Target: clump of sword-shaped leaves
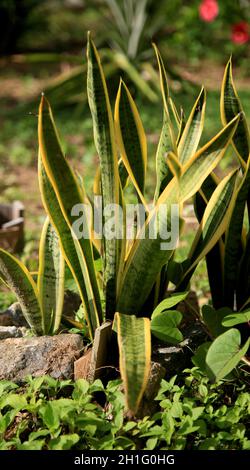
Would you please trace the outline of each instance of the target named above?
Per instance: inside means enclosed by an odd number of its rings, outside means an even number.
[[[245,115],[233,81],[232,68],[232,60],[230,59],[225,69],[221,92],[221,118],[223,125],[227,125],[234,117],[240,113],[240,120],[232,140],[233,147],[241,167],[241,173],[229,221],[224,235],[217,242],[206,256],[206,260],[213,306],[204,306],[202,310],[203,320],[207,327],[212,341],[201,346],[197,352],[194,359],[207,374],[211,380],[220,380],[229,374],[241,360],[250,365],[245,356],[248,352],[250,344],[250,314],[249,310],[250,300],[250,213],[250,134]],[[212,172],[202,185],[200,192],[196,194],[196,212],[198,220],[201,220],[212,195],[219,182],[217,178]],[[192,271],[189,258],[177,288],[185,289]]]
[[[151,301],[153,292],[153,305],[157,305],[164,297],[169,280],[169,268],[174,256],[175,249],[161,250],[163,229],[170,228],[171,203],[178,206],[180,215],[179,224],[183,225],[181,213],[184,202],[196,194],[220,161],[233,137],[239,122],[239,115],[233,116],[220,132],[205,145],[198,148],[203,128],[206,102],[205,91],[203,87],[185,124],[183,113],[179,114],[170,95],[165,68],[159,52],[154,45],[158,63],[163,103],[163,124],[156,155],[156,173],[157,179],[153,208],[149,210],[145,195],[147,164],[147,144],[144,129],[135,103],[125,83],[121,80],[118,92],[113,116],[104,74],[96,48],[89,34],[87,50],[88,77],[87,82],[88,99],[93,121],[94,139],[100,162],[100,169],[94,185],[95,189],[101,192],[104,207],[110,204],[118,204],[124,208],[124,188],[130,179],[147,214],[142,236],[139,228],[132,243],[128,243],[126,239],[102,238],[100,247],[96,241],[91,226],[89,237],[78,239],[73,232],[72,207],[80,203],[91,203],[76,177],[63,153],[50,106],[46,98],[42,96],[39,112],[39,180],[44,207],[59,237],[61,250],[76,282],[84,307],[90,338],[94,336],[96,328],[106,319],[113,321],[118,337],[121,374],[124,382],[128,407],[132,412],[136,412],[146,386],[150,370],[151,344],[151,332],[159,337],[171,338],[171,334],[164,332],[163,318],[169,326],[170,311],[166,314],[168,306],[158,309],[150,320],[153,309]],[[193,272],[201,259],[213,248],[226,230],[233,208],[238,186],[237,171],[233,171],[216,185],[202,217],[191,251],[188,267],[188,274]],[[100,286],[100,273],[95,270],[95,259],[103,256],[103,278]],[[156,225],[156,238],[150,239],[149,228],[152,219]],[[176,318],[175,327],[180,323],[180,317]],[[160,209],[163,204],[166,208],[165,213]],[[102,217],[105,223],[106,217],[105,211]],[[104,307],[102,300],[102,290],[104,294]],[[163,312],[165,317],[159,317]]]
[[[37,278],[37,282],[35,282],[32,275],[21,261],[1,248],[0,251],[0,278],[16,295],[21,307],[23,314],[31,329],[38,335],[54,334],[58,331],[61,321],[64,296],[64,283],[65,263],[59,245],[59,240],[57,235],[47,217],[42,230],[39,249],[39,268]]]

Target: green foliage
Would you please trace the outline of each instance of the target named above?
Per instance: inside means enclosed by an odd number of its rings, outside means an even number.
[[[213,381],[217,381],[227,376],[236,366],[239,362],[241,358],[245,355],[249,347],[250,343],[250,337],[242,348],[240,348],[241,341],[241,337],[240,332],[236,329],[232,328],[227,331],[216,338],[211,345],[208,350],[206,357],[206,371],[209,377]]]
[[[0,251],[0,278],[5,285],[14,293],[21,306],[25,318],[33,332],[38,335],[47,334],[53,334],[57,332],[59,328],[61,320],[64,296],[64,262],[59,245],[59,240],[48,218],[47,218],[44,224],[40,242],[39,255],[39,267],[37,283],[33,279],[32,275],[21,261],[1,248]]]
[[[8,450],[59,450],[76,449],[106,450],[143,449],[147,450],[216,449],[249,449],[250,442],[249,429],[249,420],[250,398],[247,392],[247,375],[242,374],[237,382],[212,384],[202,374],[198,368],[186,369],[180,376],[175,376],[168,381],[163,380],[155,400],[157,410],[153,416],[129,421],[125,416],[125,403],[120,381],[109,382],[106,387],[97,379],[92,385],[83,379],[74,382],[68,381],[60,382],[50,377],[29,378],[26,385],[22,387],[7,381],[0,381],[1,396],[0,401],[0,450]],[[98,404],[98,396],[102,404]]]
[[[113,114],[103,69],[97,49],[89,33],[87,51],[87,95],[92,116],[95,146],[99,157],[100,169],[95,178],[94,194],[101,194],[103,205],[100,219],[108,225],[107,206],[111,204],[119,205],[125,215],[125,189],[120,177],[122,167],[126,168],[128,181],[145,208],[145,221],[142,226],[137,225],[133,240],[127,240],[126,220],[120,221],[116,216],[116,234],[110,238],[104,231],[101,241],[95,238],[92,196],[87,195],[83,182],[79,181],[64,154],[50,104],[43,95],[40,103],[38,125],[39,153],[39,181],[43,204],[59,240],[60,248],[79,290],[91,341],[97,328],[106,319],[113,321],[115,312],[119,313],[118,341],[122,363],[128,365],[131,352],[136,329],[136,322],[132,323],[129,332],[127,315],[144,316],[141,356],[137,359],[143,366],[134,370],[134,376],[126,380],[128,403],[139,404],[149,372],[150,337],[147,318],[151,316],[153,309],[151,296],[156,307],[164,297],[170,280],[168,268],[174,261],[175,247],[162,249],[165,233],[171,228],[173,203],[178,209],[176,223],[180,229],[183,225],[182,214],[183,204],[195,194],[222,158],[239,124],[239,118],[237,114],[205,145],[199,146],[204,124],[206,97],[203,87],[195,102],[186,124],[177,109],[171,96],[164,62],[156,46],[154,45],[158,64],[164,114],[163,130],[164,146],[160,137],[156,157],[157,182],[153,207],[149,207],[145,194],[147,167],[147,145],[145,132],[135,103],[126,85],[121,81]],[[8,257],[8,282],[12,277],[12,269],[16,269],[21,276],[21,282],[19,299],[30,323],[39,334],[57,330],[60,323],[63,288],[58,255],[49,236],[44,235],[44,240],[49,242],[48,251],[42,247],[38,280],[38,293],[29,275],[20,264]],[[216,186],[206,207],[186,262],[175,290],[187,290],[189,281],[198,264],[216,244],[226,229],[236,195],[237,183],[237,171],[233,171]],[[182,340],[182,334],[177,328],[181,320],[181,314],[175,311],[165,313],[165,308],[153,317],[151,330],[158,338],[175,343]],[[81,203],[82,219],[85,233],[77,234],[73,210],[77,207]],[[129,399],[133,394],[132,382],[140,384],[137,398]],[[122,331],[126,331],[126,347],[122,351],[123,339]],[[54,319],[45,316],[53,312]],[[151,238],[152,224],[155,236]],[[14,279],[11,285],[17,290]],[[137,407],[131,405],[134,413]],[[44,274],[47,268],[49,275]],[[125,370],[123,376],[128,377]]]
[[[230,309],[226,307],[216,310],[210,306],[205,305],[202,309],[202,318],[208,330],[208,332],[213,341],[205,343],[198,348],[192,359],[194,364],[200,367],[203,372],[207,374],[211,381],[218,381],[226,377],[234,370],[241,360],[245,361],[248,366],[250,365],[248,359],[243,357],[248,353],[250,342],[250,337],[242,346],[242,340],[240,330],[231,327],[243,324],[247,325],[249,321],[249,311],[241,313],[232,313]]]
[[[221,119],[224,125],[240,112],[241,117],[235,134],[232,140],[233,147],[238,159],[242,172],[238,179],[236,196],[232,204],[232,209],[224,235],[220,238],[212,251],[208,253],[206,259],[213,304],[214,308],[228,307],[233,310],[235,306],[238,311],[244,309],[247,305],[249,301],[249,237],[249,199],[250,177],[249,167],[250,163],[250,156],[249,152],[250,146],[250,135],[246,117],[234,84],[232,72],[232,61],[230,59],[225,69],[221,92]],[[210,175],[204,183],[202,187],[202,194],[197,192],[195,208],[198,221],[203,216],[204,210],[211,199],[211,194],[218,183],[217,179],[214,175]]]

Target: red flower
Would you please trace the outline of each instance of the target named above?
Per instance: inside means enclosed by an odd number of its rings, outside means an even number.
[[[244,44],[248,42],[249,38],[249,26],[246,22],[242,21],[232,26],[232,30],[231,37],[232,41],[236,44]]]
[[[199,14],[201,19],[206,22],[211,22],[217,17],[219,12],[219,8],[218,4],[216,0],[203,0],[199,7]]]

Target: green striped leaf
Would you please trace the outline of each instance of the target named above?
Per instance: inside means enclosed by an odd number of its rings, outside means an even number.
[[[56,231],[59,238],[60,246],[67,264],[69,267],[78,287],[81,298],[85,308],[87,322],[90,324],[88,317],[90,313],[88,306],[88,299],[86,291],[85,284],[81,268],[76,250],[71,231],[63,215],[54,190],[52,185],[49,180],[44,168],[40,155],[39,154],[38,165],[38,176],[41,195],[44,207]]]
[[[248,127],[245,115],[233,81],[232,68],[232,62],[231,57],[225,69],[222,85],[221,94],[221,116],[223,124],[226,125],[230,121],[237,115],[241,112],[241,117],[236,131],[233,138],[233,144],[236,151],[238,155],[243,167],[245,166],[244,163],[246,163],[248,159],[250,151],[250,136]]]
[[[99,56],[95,46],[89,34],[88,37],[87,56],[88,64],[87,85],[88,99],[92,116],[93,124],[95,145],[100,159],[103,206],[106,207],[111,204],[119,204],[119,183],[118,160],[115,138],[114,125],[110,103],[105,79]],[[115,312],[116,296],[116,278],[119,262],[119,245],[118,240],[114,238],[109,240],[105,236],[103,240],[104,246],[104,278],[106,290],[106,314],[107,318],[112,318]],[[104,214],[104,223],[108,222],[108,216]]]
[[[203,87],[193,107],[181,136],[181,138],[178,144],[178,155],[179,159],[182,164],[186,163],[189,159],[196,151],[198,147],[202,133],[204,125],[205,110],[206,104],[206,93]]]
[[[143,204],[146,205],[144,197],[144,192],[147,164],[147,144],[146,137],[139,114],[133,99],[128,89],[123,81],[121,79],[115,105],[115,124],[117,141],[124,164],[131,179]]]
[[[42,96],[39,112],[39,117],[38,132],[40,156],[47,176],[52,186],[57,199],[60,210],[72,234],[74,244],[79,245],[78,256],[82,257],[79,261],[84,265],[83,275],[85,287],[88,286],[88,291],[92,291],[87,303],[91,304],[91,313],[88,318],[90,331],[92,335],[100,323],[102,316],[100,296],[94,265],[92,246],[89,233],[85,234],[78,239],[73,230],[73,225],[76,219],[72,214],[72,208],[79,204],[85,204],[82,191],[77,181],[69,164],[63,154],[60,144],[58,135],[50,106],[46,99]],[[88,222],[87,215],[84,208],[82,212],[82,216],[85,220],[83,224],[85,230],[88,230]],[[58,218],[60,213],[56,207],[57,213],[56,217]],[[56,220],[60,223],[60,219]],[[59,226],[58,231],[60,237]],[[50,202],[48,200],[48,207]]]
[[[213,306],[216,310],[224,306],[223,297],[221,294],[223,291],[223,279],[224,275],[223,271],[224,259],[224,243],[222,239],[220,239],[209,252],[206,256],[206,260],[209,283],[211,294]],[[211,197],[219,182],[219,181],[215,174],[211,173],[206,179],[201,187],[200,191],[195,195],[195,199],[194,206],[197,219],[200,224],[207,204]]]
[[[39,296],[41,303],[44,321],[44,328],[45,334],[54,333],[59,329],[62,313],[64,298],[64,259],[60,249],[58,237],[47,216],[41,235],[39,250],[39,263],[38,282],[37,280]]]
[[[124,386],[127,405],[130,412],[134,415],[137,411],[144,392],[146,388],[150,372],[151,354],[150,320],[147,318],[138,318],[134,315],[123,315],[116,312],[115,317],[118,338],[120,371]]]
[[[235,204],[227,231],[225,245],[224,268],[224,304],[232,308],[234,307],[234,296],[237,287],[238,271],[239,260],[243,254],[242,239],[243,222],[246,205],[250,188],[250,158],[249,160],[245,172],[237,192],[237,196],[235,202]]]
[[[236,299],[237,309],[241,310],[247,306],[249,306],[249,302],[250,300],[249,296],[250,288],[250,233],[249,231],[247,238],[242,257],[240,261],[239,261],[237,281],[236,292]]]
[[[153,42],[153,45],[155,52],[157,60],[159,71],[160,80],[160,84],[162,96],[164,106],[164,110],[166,117],[169,129],[169,133],[172,147],[172,151],[176,154],[177,154],[177,147],[175,131],[171,120],[169,109],[169,88],[166,70],[165,69],[164,63],[160,53],[156,45]]]
[[[8,286],[15,294],[19,303],[20,303],[23,314],[26,320],[35,333],[38,335],[44,334],[43,318],[36,285],[32,277],[23,263],[13,256],[2,249],[0,249],[0,276]]]
[[[157,149],[156,156],[156,177],[157,179],[154,200],[156,202],[158,198],[169,182],[172,178],[172,175],[169,169],[167,162],[167,156],[168,152],[172,150],[171,139],[170,139],[168,122],[165,113],[164,114],[163,119],[163,123],[160,137]]]

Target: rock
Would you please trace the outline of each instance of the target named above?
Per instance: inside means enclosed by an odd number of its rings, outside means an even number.
[[[163,344],[159,345],[160,344],[153,345],[152,352],[152,360],[157,362],[163,366],[166,370],[166,378],[169,378],[174,375],[181,371],[185,368],[192,366],[191,358],[193,354],[199,345],[208,340],[207,335],[202,326],[200,322],[197,321],[190,325],[183,330],[184,341],[175,346],[163,346]]]
[[[19,303],[17,302],[11,305],[6,311],[0,313],[0,325],[3,326],[15,326],[17,327],[22,326],[27,327],[28,325],[24,317]]]
[[[21,384],[28,375],[35,377],[45,375],[49,375],[57,379],[72,379],[74,370],[74,361],[80,357],[83,347],[83,342],[81,336],[76,334],[62,334],[55,336],[47,336],[23,338],[11,338],[0,341],[0,379],[12,380]]]
[[[0,340],[3,340],[9,338],[17,338],[26,336],[27,332],[29,331],[28,329],[24,327],[8,326],[0,326]]]

